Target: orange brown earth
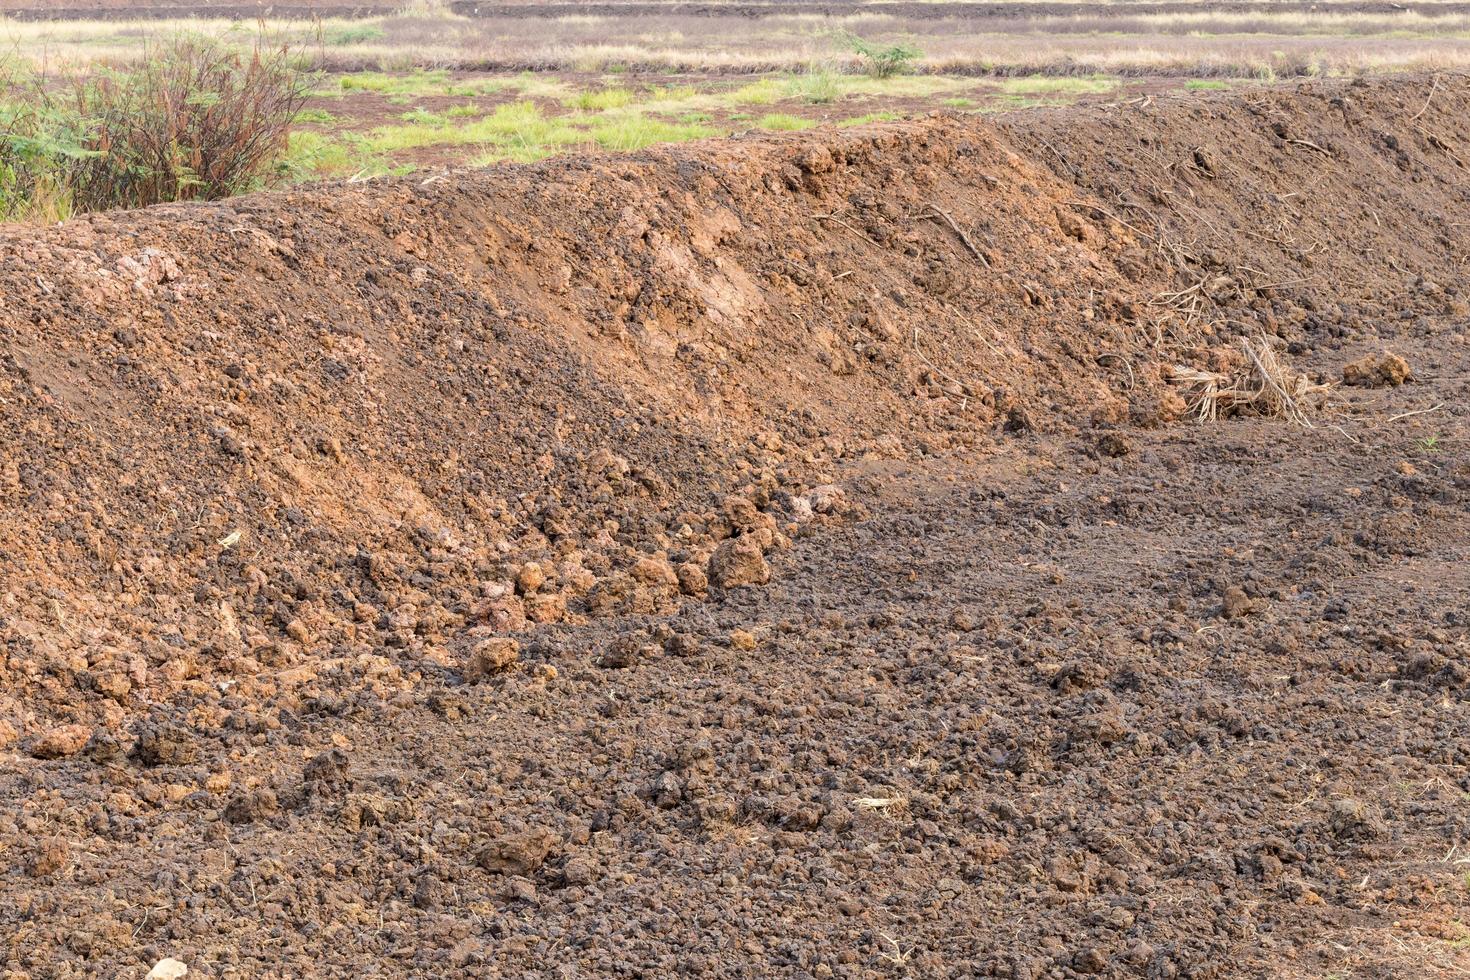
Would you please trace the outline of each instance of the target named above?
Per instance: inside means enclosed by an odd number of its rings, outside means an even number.
[[[302,190],[0,231],[0,929],[0,956],[10,977],[141,977],[168,956],[197,976],[1426,976],[1470,970],[1466,925],[1467,657],[1467,182],[1470,82],[1444,77],[1302,85],[1214,99],[1175,97],[981,120],[947,118]],[[1176,381],[1184,371],[1230,375],[1262,337],[1305,378],[1311,428],[1240,415],[1197,425]]]

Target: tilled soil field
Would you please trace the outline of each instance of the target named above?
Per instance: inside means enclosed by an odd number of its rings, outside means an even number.
[[[0,952],[11,977],[141,977],[168,956],[197,976],[1438,976],[1470,971],[1467,926],[1467,427],[1470,82],[1444,78],[1312,84],[1234,98],[1168,98],[982,121],[945,119],[300,191],[0,231]],[[1203,425],[1192,418],[1202,376],[1227,386],[1269,346],[1308,425],[1227,410]]]

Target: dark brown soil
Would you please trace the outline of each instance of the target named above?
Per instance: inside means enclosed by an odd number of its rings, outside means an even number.
[[[140,977],[167,955],[201,976],[1425,976],[1464,972],[1467,631],[1467,346],[1465,177],[1470,82],[1444,76],[1038,112],[994,122],[946,119],[319,189],[0,231],[0,863],[0,951],[14,977]],[[1412,369],[1407,383],[1314,395],[1309,429],[1268,418],[1185,421],[1170,365],[1233,372],[1243,338],[1262,338],[1316,380],[1389,349]]]

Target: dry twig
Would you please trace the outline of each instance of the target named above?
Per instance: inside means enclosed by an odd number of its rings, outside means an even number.
[[[973,256],[986,268],[990,268],[990,263],[960,226],[954,220],[950,214],[931,203],[928,211],[919,213],[916,217],[945,222],[960,239]]]

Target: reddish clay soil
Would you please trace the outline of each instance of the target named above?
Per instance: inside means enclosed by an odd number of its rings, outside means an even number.
[[[296,191],[0,231],[0,947],[9,977],[142,977],[165,956],[200,976],[1442,976],[1470,970],[1466,926],[1470,444],[1466,282],[1470,81],[1446,76],[1027,113],[989,122],[948,118]],[[1172,365],[1235,371],[1243,338],[1265,338],[1294,369],[1338,387],[1304,397],[1311,429],[1268,417],[1190,421]]]

